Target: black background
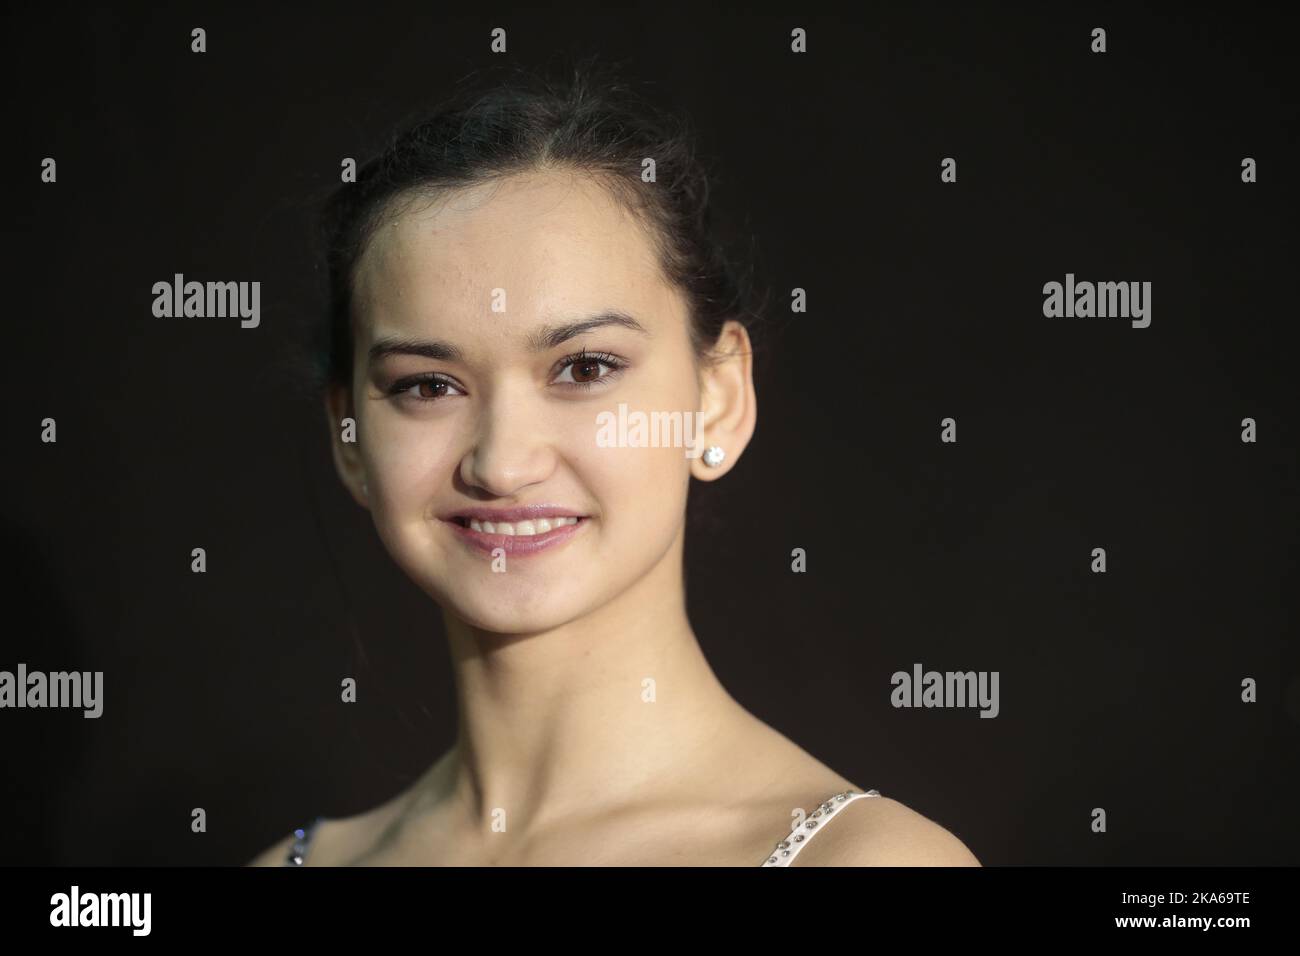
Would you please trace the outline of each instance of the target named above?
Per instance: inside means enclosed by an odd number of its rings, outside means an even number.
[[[438,608],[397,569],[332,472],[323,409],[302,383],[296,350],[324,304],[307,226],[345,155],[366,159],[400,118],[443,95],[461,74],[492,63],[490,29],[506,27],[511,61],[534,66],[599,50],[692,117],[721,174],[715,186],[729,235],[757,242],[760,277],[773,291],[760,368],[758,431],[737,469],[710,488],[687,548],[689,611],[711,663],[737,699],[839,772],[944,824],[986,864],[1296,864],[1300,687],[1296,645],[1295,166],[1294,32],[1268,7],[1213,14],[1089,4],[1036,12],[913,5],[906,12],[789,6],[781,16],[698,5],[515,7],[313,3],[296,9],[210,5],[122,8],[47,6],[8,13],[3,29],[8,220],[2,669],[105,671],[105,712],[0,710],[2,863],[240,864],[317,813],[337,818],[368,809],[402,789],[452,743],[454,706]],[[188,278],[262,282],[262,323],[153,317],[151,287],[181,271]],[[1000,671],[1001,714],[891,708],[891,673],[925,669]],[[1044,318],[1042,286],[1070,272],[1083,281],[1152,281],[1152,321]],[[339,704],[341,677],[359,679],[359,703]],[[808,54],[788,51],[792,27],[808,29]],[[939,421],[957,418],[959,443],[941,444]],[[808,313],[788,312],[793,287],[808,289]],[[808,573],[790,573],[791,548],[808,549]],[[207,548],[208,573],[190,573],[191,548]],[[957,158],[958,183],[939,182],[939,162]],[[1244,156],[1258,160],[1259,183],[1239,181]],[[44,156],[58,160],[58,184],[39,181]],[[1258,680],[1259,703],[1240,702],[1242,678]],[[1258,444],[1240,442],[1242,418],[1258,420]],[[1089,572],[1092,548],[1107,549],[1108,573]],[[44,417],[58,420],[58,444],[39,441]],[[1108,30],[1108,53],[1089,52],[1095,26]],[[1107,809],[1108,833],[1090,832],[1092,808]],[[207,29],[207,53],[189,52],[193,27]],[[208,833],[190,832],[192,808],[208,811]]]

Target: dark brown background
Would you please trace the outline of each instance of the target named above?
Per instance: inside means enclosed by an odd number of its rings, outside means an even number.
[[[985,864],[1300,863],[1296,802],[1300,675],[1296,649],[1295,166],[1294,34],[1265,12],[1153,15],[1094,4],[1051,15],[928,8],[850,19],[801,7],[782,17],[691,7],[565,7],[562,13],[316,4],[308,8],[110,10],[54,5],[7,14],[5,26],[7,279],[4,502],[5,604],[0,669],[104,670],[106,712],[0,711],[2,863],[240,863],[313,815],[349,816],[391,797],[451,743],[453,703],[438,609],[400,573],[333,475],[320,408],[298,381],[292,348],[323,304],[306,231],[313,199],[335,182],[342,156],[367,157],[394,122],[488,62],[489,29],[507,27],[512,60],[540,66],[559,55],[603,51],[692,115],[723,174],[716,186],[730,235],[756,238],[775,316],[764,343],[758,432],[738,469],[710,490],[688,552],[691,617],[716,670],[740,701],[846,776],[904,802],[957,833]],[[178,272],[201,279],[262,281],[262,324],[153,318],[151,285]],[[1000,671],[1001,714],[891,708],[889,675],[917,662],[931,669]],[[1041,286],[1070,272],[1080,279],[1153,282],[1153,321],[1043,318]],[[808,314],[781,314],[793,286],[809,289]],[[810,54],[787,52],[793,25],[809,29]],[[339,680],[359,679],[360,703],[339,704]],[[943,156],[958,158],[959,184],[938,183]],[[945,416],[959,419],[959,445],[937,441]],[[1091,27],[1108,28],[1109,53],[1089,53]],[[1258,159],[1260,183],[1240,183],[1241,157]],[[42,157],[58,159],[58,185],[39,183]],[[1241,678],[1258,679],[1260,703],[1239,702]],[[208,53],[189,53],[191,27],[208,29]],[[1089,551],[1107,548],[1109,573],[1089,573]],[[808,573],[789,572],[791,548],[809,549]],[[38,441],[43,417],[58,419],[58,445]],[[189,573],[192,547],[208,549],[208,573]],[[190,833],[191,808],[207,808],[209,833]],[[1089,811],[1107,808],[1109,833],[1090,833]],[[1237,438],[1245,416],[1259,420],[1258,445]]]

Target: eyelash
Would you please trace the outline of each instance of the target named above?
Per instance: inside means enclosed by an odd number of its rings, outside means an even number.
[[[614,355],[603,352],[588,352],[584,350],[561,359],[556,370],[557,375],[577,364],[595,363],[609,367],[610,372],[590,382],[573,382],[559,383],[567,386],[587,389],[608,382],[627,368],[628,363]],[[426,383],[435,385],[444,384],[452,388],[458,388],[457,384],[440,373],[424,373],[405,377],[393,383],[387,389],[388,395],[421,403],[430,403],[439,401],[448,396],[440,396],[432,398],[406,394],[415,388]]]

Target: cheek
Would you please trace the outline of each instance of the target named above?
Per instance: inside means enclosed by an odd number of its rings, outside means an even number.
[[[700,441],[698,423],[698,383],[683,370],[694,369],[688,353],[675,360],[643,367],[636,388],[619,389],[616,398],[592,406],[580,429],[570,435],[570,459],[604,510],[609,531],[628,531],[657,538],[673,532],[684,516],[691,471],[691,459],[687,457],[686,441]],[[604,429],[596,416],[605,415]],[[638,432],[636,422],[639,415],[643,428]],[[602,446],[601,441],[617,443],[611,447]],[[620,414],[619,402],[626,406]]]
[[[601,510],[602,533],[606,544],[631,552],[648,549],[671,538],[684,517],[690,472],[684,449],[675,447],[595,447],[594,438],[588,434],[582,459],[571,459],[579,479]]]
[[[438,423],[400,416],[386,410],[372,415],[358,425],[365,430],[362,452],[372,479],[370,484],[381,492],[382,500],[395,510],[404,511],[430,504],[435,490],[449,482],[458,462],[455,449],[449,439],[451,430],[446,423]]]

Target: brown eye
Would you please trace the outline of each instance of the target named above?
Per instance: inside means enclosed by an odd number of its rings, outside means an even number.
[[[463,393],[455,383],[439,378],[426,377],[422,378],[413,377],[400,380],[386,389],[387,393],[397,401],[423,407],[437,403],[449,396]]]
[[[590,353],[583,352],[566,357],[556,380],[556,384],[587,388],[604,384],[616,377],[627,367],[627,362],[617,357],[604,352]]]

